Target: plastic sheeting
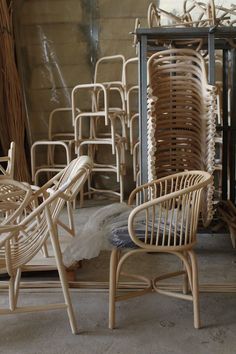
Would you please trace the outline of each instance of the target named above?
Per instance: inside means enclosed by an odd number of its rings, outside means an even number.
[[[121,248],[132,248],[136,247],[129,235],[128,230],[128,219],[133,207],[129,206],[124,203],[115,203],[101,208],[92,215],[84,225],[80,233],[73,238],[63,253],[63,261],[65,266],[69,267],[80,260],[93,258],[98,256],[101,250],[110,250],[113,246]],[[164,218],[160,220],[160,224],[154,224],[154,228],[158,227],[159,231],[170,228],[174,231],[176,226],[177,221],[182,220],[183,220],[180,212],[179,215],[179,219],[177,220],[177,212],[172,215],[172,211],[167,211],[168,215],[167,216],[168,222]],[[146,225],[146,215],[144,211],[135,216],[135,234],[142,240],[144,240]],[[152,230],[152,221],[146,226]],[[158,222],[158,207],[156,210],[156,219]],[[177,237],[180,230],[177,227]]]
[[[63,253],[63,260],[64,264],[68,267],[80,260],[85,259],[90,259],[94,257],[98,256],[101,250],[108,250],[112,248],[109,242],[109,238],[111,234],[112,229],[127,225],[128,219],[129,214],[132,209],[124,203],[115,203],[101,208],[93,214],[85,224],[82,229],[80,233],[73,238]]]

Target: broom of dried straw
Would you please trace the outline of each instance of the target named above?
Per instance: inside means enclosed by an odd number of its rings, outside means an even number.
[[[6,0],[0,0],[0,78],[1,82],[0,93],[0,136],[3,153],[6,154],[12,140],[16,145],[16,154],[15,179],[23,181],[29,181],[29,176],[24,148],[25,120],[23,98],[19,77],[16,66],[14,44],[12,20],[12,1],[8,7]]]

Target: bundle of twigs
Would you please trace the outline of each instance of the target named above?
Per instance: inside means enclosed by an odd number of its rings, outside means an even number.
[[[29,177],[24,148],[25,120],[23,98],[19,77],[16,66],[14,44],[12,20],[12,4],[11,1],[8,7],[7,0],[0,0],[0,136],[3,153],[6,154],[9,148],[11,141],[14,141],[16,145],[16,155],[15,178],[22,181],[28,181]]]

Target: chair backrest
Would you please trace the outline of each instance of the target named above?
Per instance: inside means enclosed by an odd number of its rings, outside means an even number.
[[[102,83],[104,84],[109,83],[118,84],[122,84],[123,67],[125,62],[125,59],[123,55],[114,55],[112,56],[108,56],[100,58],[96,63],[95,68],[94,79],[94,83]]]
[[[72,201],[83,186],[92,168],[92,161],[86,156],[81,156],[70,163],[67,167],[51,180],[51,183],[47,183],[28,199],[28,204],[25,208],[29,205],[31,209],[27,216],[21,219],[17,225],[9,224],[0,227],[0,232],[4,234],[0,238],[0,270],[6,270],[10,276],[20,266],[29,262],[41,248],[48,236],[50,231],[57,232],[56,224],[58,215],[66,201]],[[42,195],[44,199],[43,202],[32,210],[32,205],[33,201]]]
[[[131,194],[129,202],[131,203],[138,193],[144,202],[135,208],[131,213],[129,217],[129,232],[132,239],[138,246],[152,250],[168,250],[172,251],[182,249],[186,249],[192,246],[196,241],[196,233],[203,189],[212,182],[212,177],[209,173],[201,171],[188,171],[168,176],[139,187],[134,190]],[[140,220],[145,226],[145,235],[141,240],[137,235],[136,230],[138,224],[140,225]],[[137,219],[139,223],[136,225]]]
[[[0,157],[0,175],[2,175],[8,178],[8,177],[13,179],[14,175],[15,157],[15,143],[13,142],[11,142],[10,147],[8,151],[8,155],[6,156]],[[6,166],[2,165],[5,164]]]
[[[131,87],[136,86],[138,86],[138,57],[132,57],[134,58],[130,58],[125,61],[123,69],[123,83],[125,91],[126,93]]]
[[[76,120],[81,117],[89,117],[100,109],[101,106],[103,112],[99,112],[105,117],[106,122],[108,122],[108,99],[107,92],[103,84],[97,83],[92,84],[84,84],[76,85],[73,89],[71,94],[72,110],[72,115],[73,125],[76,125]],[[84,102],[86,102],[86,109],[83,105]],[[103,102],[98,102],[99,98]]]

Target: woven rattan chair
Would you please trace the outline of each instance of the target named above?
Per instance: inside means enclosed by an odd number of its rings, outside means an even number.
[[[84,156],[74,160],[62,171],[56,176],[60,187],[55,189],[52,188],[44,191],[40,195],[41,190],[31,194],[26,190],[31,188],[25,184],[21,184],[7,179],[5,181],[5,186],[13,185],[21,190],[26,191],[26,196],[19,209],[17,209],[18,215],[13,219],[8,220],[0,225],[0,274],[8,274],[10,278],[9,281],[9,309],[0,309],[0,314],[8,314],[26,312],[32,312],[45,311],[65,308],[67,311],[71,327],[73,333],[77,333],[77,329],[70,297],[66,275],[62,260],[57,228],[57,219],[58,215],[66,201],[72,201],[82,187],[88,176],[92,167],[91,160]],[[52,244],[57,267],[62,287],[64,298],[64,303],[46,305],[28,306],[21,307],[17,306],[21,271],[27,269],[27,264],[41,249],[49,236]],[[4,204],[8,203],[10,208],[11,204],[15,205],[15,199],[11,199],[11,195],[4,202]],[[43,202],[33,209],[35,198],[36,200],[36,206],[41,195]],[[0,180],[1,187],[5,180]]]
[[[175,297],[193,301],[194,319],[194,327],[199,329],[200,323],[198,293],[198,271],[196,259],[193,248],[196,243],[196,234],[201,203],[202,191],[208,184],[212,182],[212,178],[209,173],[200,171],[189,171],[168,176],[138,187],[131,194],[129,200],[129,204],[133,204],[137,200],[143,200],[142,204],[134,208],[129,215],[128,224],[128,231],[129,235],[125,235],[121,229],[114,230],[111,237],[111,243],[115,246],[112,251],[110,263],[109,319],[109,328],[114,328],[115,324],[115,302],[142,295],[152,291]],[[166,252],[177,256],[182,262],[184,266],[180,271],[164,274],[153,279],[149,279],[141,275],[122,273],[123,264],[132,256],[142,253],[160,253]],[[165,279],[177,276],[184,275],[183,293],[164,290],[159,287],[159,281]],[[120,278],[122,274],[142,282],[143,284],[143,289],[120,294],[118,290]],[[187,294],[189,288],[191,294]]]
[[[215,160],[216,101],[216,97],[215,88],[207,84],[204,60],[199,53],[191,49],[171,49],[153,54],[148,61],[148,77],[149,81],[148,98],[148,180],[151,181],[168,175],[186,170],[203,170],[212,174],[214,170]],[[212,202],[213,188],[209,188],[207,194],[205,218],[205,224],[209,223],[212,218],[213,212]]]

